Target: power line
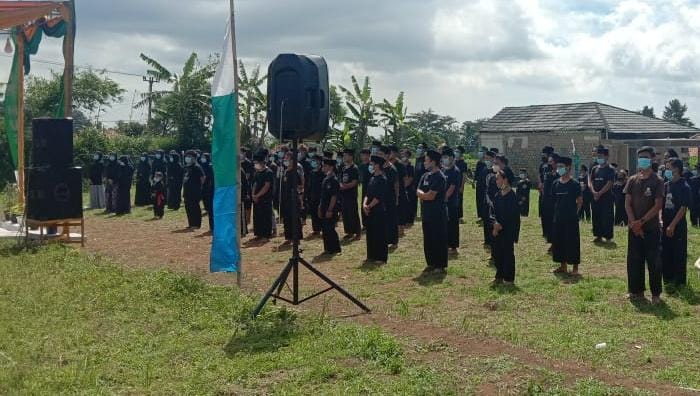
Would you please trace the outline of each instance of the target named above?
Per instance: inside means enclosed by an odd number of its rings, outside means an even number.
[[[92,70],[99,71],[111,74],[123,75],[128,76],[139,77],[139,78],[143,77],[143,74],[139,74],[119,71],[110,70],[105,68],[96,67],[91,65],[74,65],[75,68]],[[30,61],[44,64],[62,66],[65,64],[63,62],[55,60],[45,59],[32,57]],[[0,54],[0,56],[8,58],[12,58],[12,55]]]

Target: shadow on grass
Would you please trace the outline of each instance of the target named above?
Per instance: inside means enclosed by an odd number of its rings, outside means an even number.
[[[645,298],[643,299],[634,299],[630,300],[631,303],[639,312],[647,314],[652,314],[663,320],[673,320],[679,315],[669,307],[663,299],[662,302],[656,305],[653,304]]]
[[[689,284],[680,287],[668,286],[667,284],[666,289],[667,293],[670,297],[679,299],[691,305],[700,305],[700,294]]]
[[[322,263],[331,261],[332,259],[338,255],[338,253],[322,253],[312,258],[312,263]]]
[[[176,234],[185,233],[191,233],[195,230],[188,228],[185,228],[181,229],[173,230],[170,232]]]
[[[451,261],[459,259],[460,256],[459,251],[448,251],[448,261]]]
[[[25,242],[24,239],[19,239],[17,243],[8,244],[4,246],[0,247],[0,256],[8,257],[23,254],[34,254],[38,253],[39,246],[41,246],[39,242],[30,240]]]
[[[498,293],[499,294],[516,294],[521,292],[522,291],[517,285],[513,284],[504,284],[501,283],[497,284],[492,284],[490,285],[490,289]]]
[[[435,271],[431,272],[424,272],[420,275],[412,279],[417,283],[422,286],[431,286],[439,284],[442,284],[447,274],[446,271]]]
[[[274,352],[288,345],[292,339],[298,335],[298,326],[296,322],[296,316],[285,309],[281,309],[270,313],[263,311],[263,315],[255,319],[245,318],[224,347],[224,351],[229,358],[235,358],[237,354],[241,352],[250,353],[259,353]]]
[[[241,245],[245,248],[259,247],[263,246],[271,241],[267,238],[258,238],[256,237],[245,242]]]
[[[359,269],[364,272],[371,272],[379,270],[384,264],[380,262],[369,260],[364,260],[359,268]]]
[[[618,246],[616,242],[612,241],[605,242],[601,241],[594,241],[594,245],[598,247],[600,247],[607,250],[617,250]]]
[[[553,275],[557,277],[561,282],[561,283],[568,284],[575,284],[580,282],[583,278],[581,274],[578,274],[574,275],[570,273],[553,273]]]

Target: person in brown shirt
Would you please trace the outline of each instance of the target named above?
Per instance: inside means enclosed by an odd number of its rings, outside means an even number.
[[[659,212],[662,208],[664,188],[664,182],[652,171],[652,163],[656,154],[652,147],[645,146],[638,150],[638,173],[630,178],[624,190],[626,195],[625,206],[629,222],[627,264],[629,298],[634,299],[643,299],[645,287],[645,262],[649,273],[649,283],[652,295],[652,303],[656,304],[660,303],[660,295],[662,291],[661,270],[661,264],[658,259],[658,254],[660,235]]]

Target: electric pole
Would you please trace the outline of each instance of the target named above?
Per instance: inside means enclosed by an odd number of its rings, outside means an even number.
[[[143,76],[143,80],[144,82],[148,82],[149,86],[148,105],[148,124],[146,125],[150,125],[151,121],[152,105],[152,92],[153,92],[152,88],[154,83],[158,83],[160,81],[159,77],[149,76]]]

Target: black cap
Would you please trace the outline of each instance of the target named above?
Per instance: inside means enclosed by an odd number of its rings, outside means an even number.
[[[323,157],[326,158],[332,158],[333,156],[333,152],[331,151],[323,151]]]
[[[557,159],[557,163],[563,164],[567,166],[571,166],[572,162],[573,162],[571,158],[569,157],[562,156]]]
[[[382,146],[382,143],[381,142],[377,140],[373,140],[371,144],[371,146]]]
[[[452,149],[448,147],[444,147],[442,151],[442,155],[445,156],[454,157],[455,155]]]
[[[560,156],[558,154],[554,153],[550,153],[549,156],[550,157],[551,157],[555,162],[559,160]]]
[[[489,150],[497,154],[499,153],[499,149],[497,148],[492,148]]]
[[[500,172],[508,181],[510,185],[514,184],[516,179],[515,176],[514,172],[508,167],[506,167],[502,169],[501,168]]]
[[[346,148],[343,150],[343,154],[347,154],[353,156],[355,155],[355,150],[351,148]]]
[[[325,158],[323,161],[323,164],[335,167],[336,163],[336,161],[332,159]]]
[[[496,155],[496,153],[492,151],[488,150],[484,153],[484,156],[495,157]]]
[[[432,149],[427,151],[426,156],[429,158],[433,161],[438,162],[440,161],[442,155],[437,151]]]
[[[193,157],[197,155],[195,151],[193,150],[187,150],[185,153],[186,156],[193,156]]]
[[[206,152],[201,155],[208,160],[212,157],[211,156],[210,153]]]
[[[382,157],[374,155],[370,157],[370,162],[375,163],[379,165],[384,165],[385,161],[386,160]]]
[[[650,154],[653,158],[655,155],[655,150],[653,147],[649,146],[644,146],[637,150],[637,153],[638,155],[645,152]]]
[[[371,151],[368,149],[361,149],[360,152],[360,154],[371,154]]]
[[[390,150],[388,146],[381,145],[383,146],[380,147],[380,151],[384,153],[385,154],[389,154],[390,152]]]
[[[464,147],[462,146],[457,146],[456,149],[458,151],[461,153],[464,153],[465,151]]]
[[[255,153],[257,154],[253,155],[253,161],[256,162],[266,162],[266,156],[261,153]]]
[[[596,153],[599,154],[605,155],[609,155],[609,150],[607,148],[603,147],[597,147],[596,149]]]
[[[544,148],[543,146],[542,153],[545,154],[552,154],[554,152],[554,148],[550,146],[545,146]]]
[[[397,146],[395,145],[389,145],[388,147],[390,151],[390,152],[399,153],[399,150]]]

